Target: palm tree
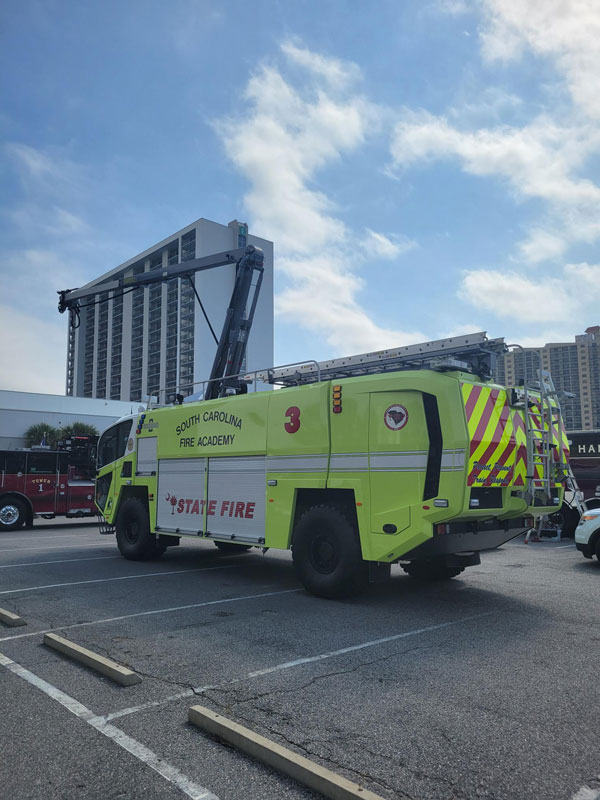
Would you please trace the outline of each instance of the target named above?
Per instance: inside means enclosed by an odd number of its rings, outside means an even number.
[[[85,423],[76,421],[62,427],[59,431],[59,439],[63,441],[72,437],[85,435],[94,436],[98,436],[99,432],[95,426]]]
[[[45,422],[41,422],[30,426],[25,433],[26,447],[45,445],[54,449],[61,434],[60,430]]]

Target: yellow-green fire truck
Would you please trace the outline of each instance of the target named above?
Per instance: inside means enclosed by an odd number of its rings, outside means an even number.
[[[114,527],[120,552],[128,559],[154,558],[184,537],[210,539],[225,552],[239,552],[250,547],[291,549],[297,575],[308,590],[324,597],[355,593],[368,581],[385,579],[392,563],[399,562],[408,574],[421,578],[449,578],[480,562],[479,551],[495,548],[527,528],[524,518],[553,512],[562,502],[567,444],[555,401],[508,391],[478,376],[472,365],[482,374],[482,364],[499,345],[478,334],[431,344],[426,356],[431,368],[405,368],[423,360],[417,346],[358,357],[339,361],[270,371],[270,379],[287,384],[278,391],[252,393],[154,409],[119,422],[102,434],[99,447],[96,502],[108,525]]]
[[[385,580],[395,562],[410,575],[422,579],[447,579],[480,562],[480,552],[497,547],[525,530],[533,517],[548,514],[560,507],[569,476],[568,447],[557,397],[548,374],[540,371],[537,384],[509,390],[491,382],[496,355],[506,350],[503,339],[490,340],[481,333],[318,363],[308,362],[244,376],[239,375],[262,274],[262,252],[249,247],[88,289],[60,292],[59,310],[69,310],[73,324],[78,324],[79,301],[102,288],[105,293],[130,291],[148,283],[190,275],[195,271],[235,261],[237,277],[212,371],[201,401],[186,402],[178,395],[173,403],[121,420],[103,433],[98,448],[96,503],[102,515],[101,532],[114,533],[122,556],[133,560],[155,558],[186,537],[213,541],[221,551],[238,553],[251,547],[289,549],[299,578],[308,591],[328,598],[356,593],[367,583]],[[252,380],[281,386],[277,391],[246,392]]]

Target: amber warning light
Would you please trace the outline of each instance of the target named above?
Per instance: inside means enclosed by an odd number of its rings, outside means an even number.
[[[333,413],[342,413],[342,389],[341,385],[334,385],[332,388],[332,407]]]

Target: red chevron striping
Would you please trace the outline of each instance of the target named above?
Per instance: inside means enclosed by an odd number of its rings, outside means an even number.
[[[495,452],[500,442],[510,413],[510,409],[506,401],[501,412],[497,426],[492,436],[490,445],[486,449],[484,453],[480,456],[479,461],[484,464],[487,463],[488,458]]]
[[[472,388],[467,400],[465,404],[465,408],[467,421],[469,421],[472,414],[474,408],[481,393],[483,387],[479,385],[472,386]]]
[[[505,449],[497,461],[493,469],[482,485],[485,486],[489,486],[496,480],[499,470],[499,468],[503,466],[513,452],[516,446],[516,443],[511,443]]]
[[[521,461],[527,470],[527,450],[526,445],[522,444],[518,446],[517,454],[515,464],[515,469],[519,468]]]
[[[500,390],[491,390],[475,432],[472,438],[470,448],[470,455],[472,456],[482,440],[483,435],[491,418],[496,401]]]

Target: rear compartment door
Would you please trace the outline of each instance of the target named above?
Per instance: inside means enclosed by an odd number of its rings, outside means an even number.
[[[526,461],[527,452],[524,422],[518,411],[510,408],[506,390],[501,387],[467,383],[461,385],[470,442],[467,485],[474,487],[502,487],[511,485],[524,486],[527,468]]]

